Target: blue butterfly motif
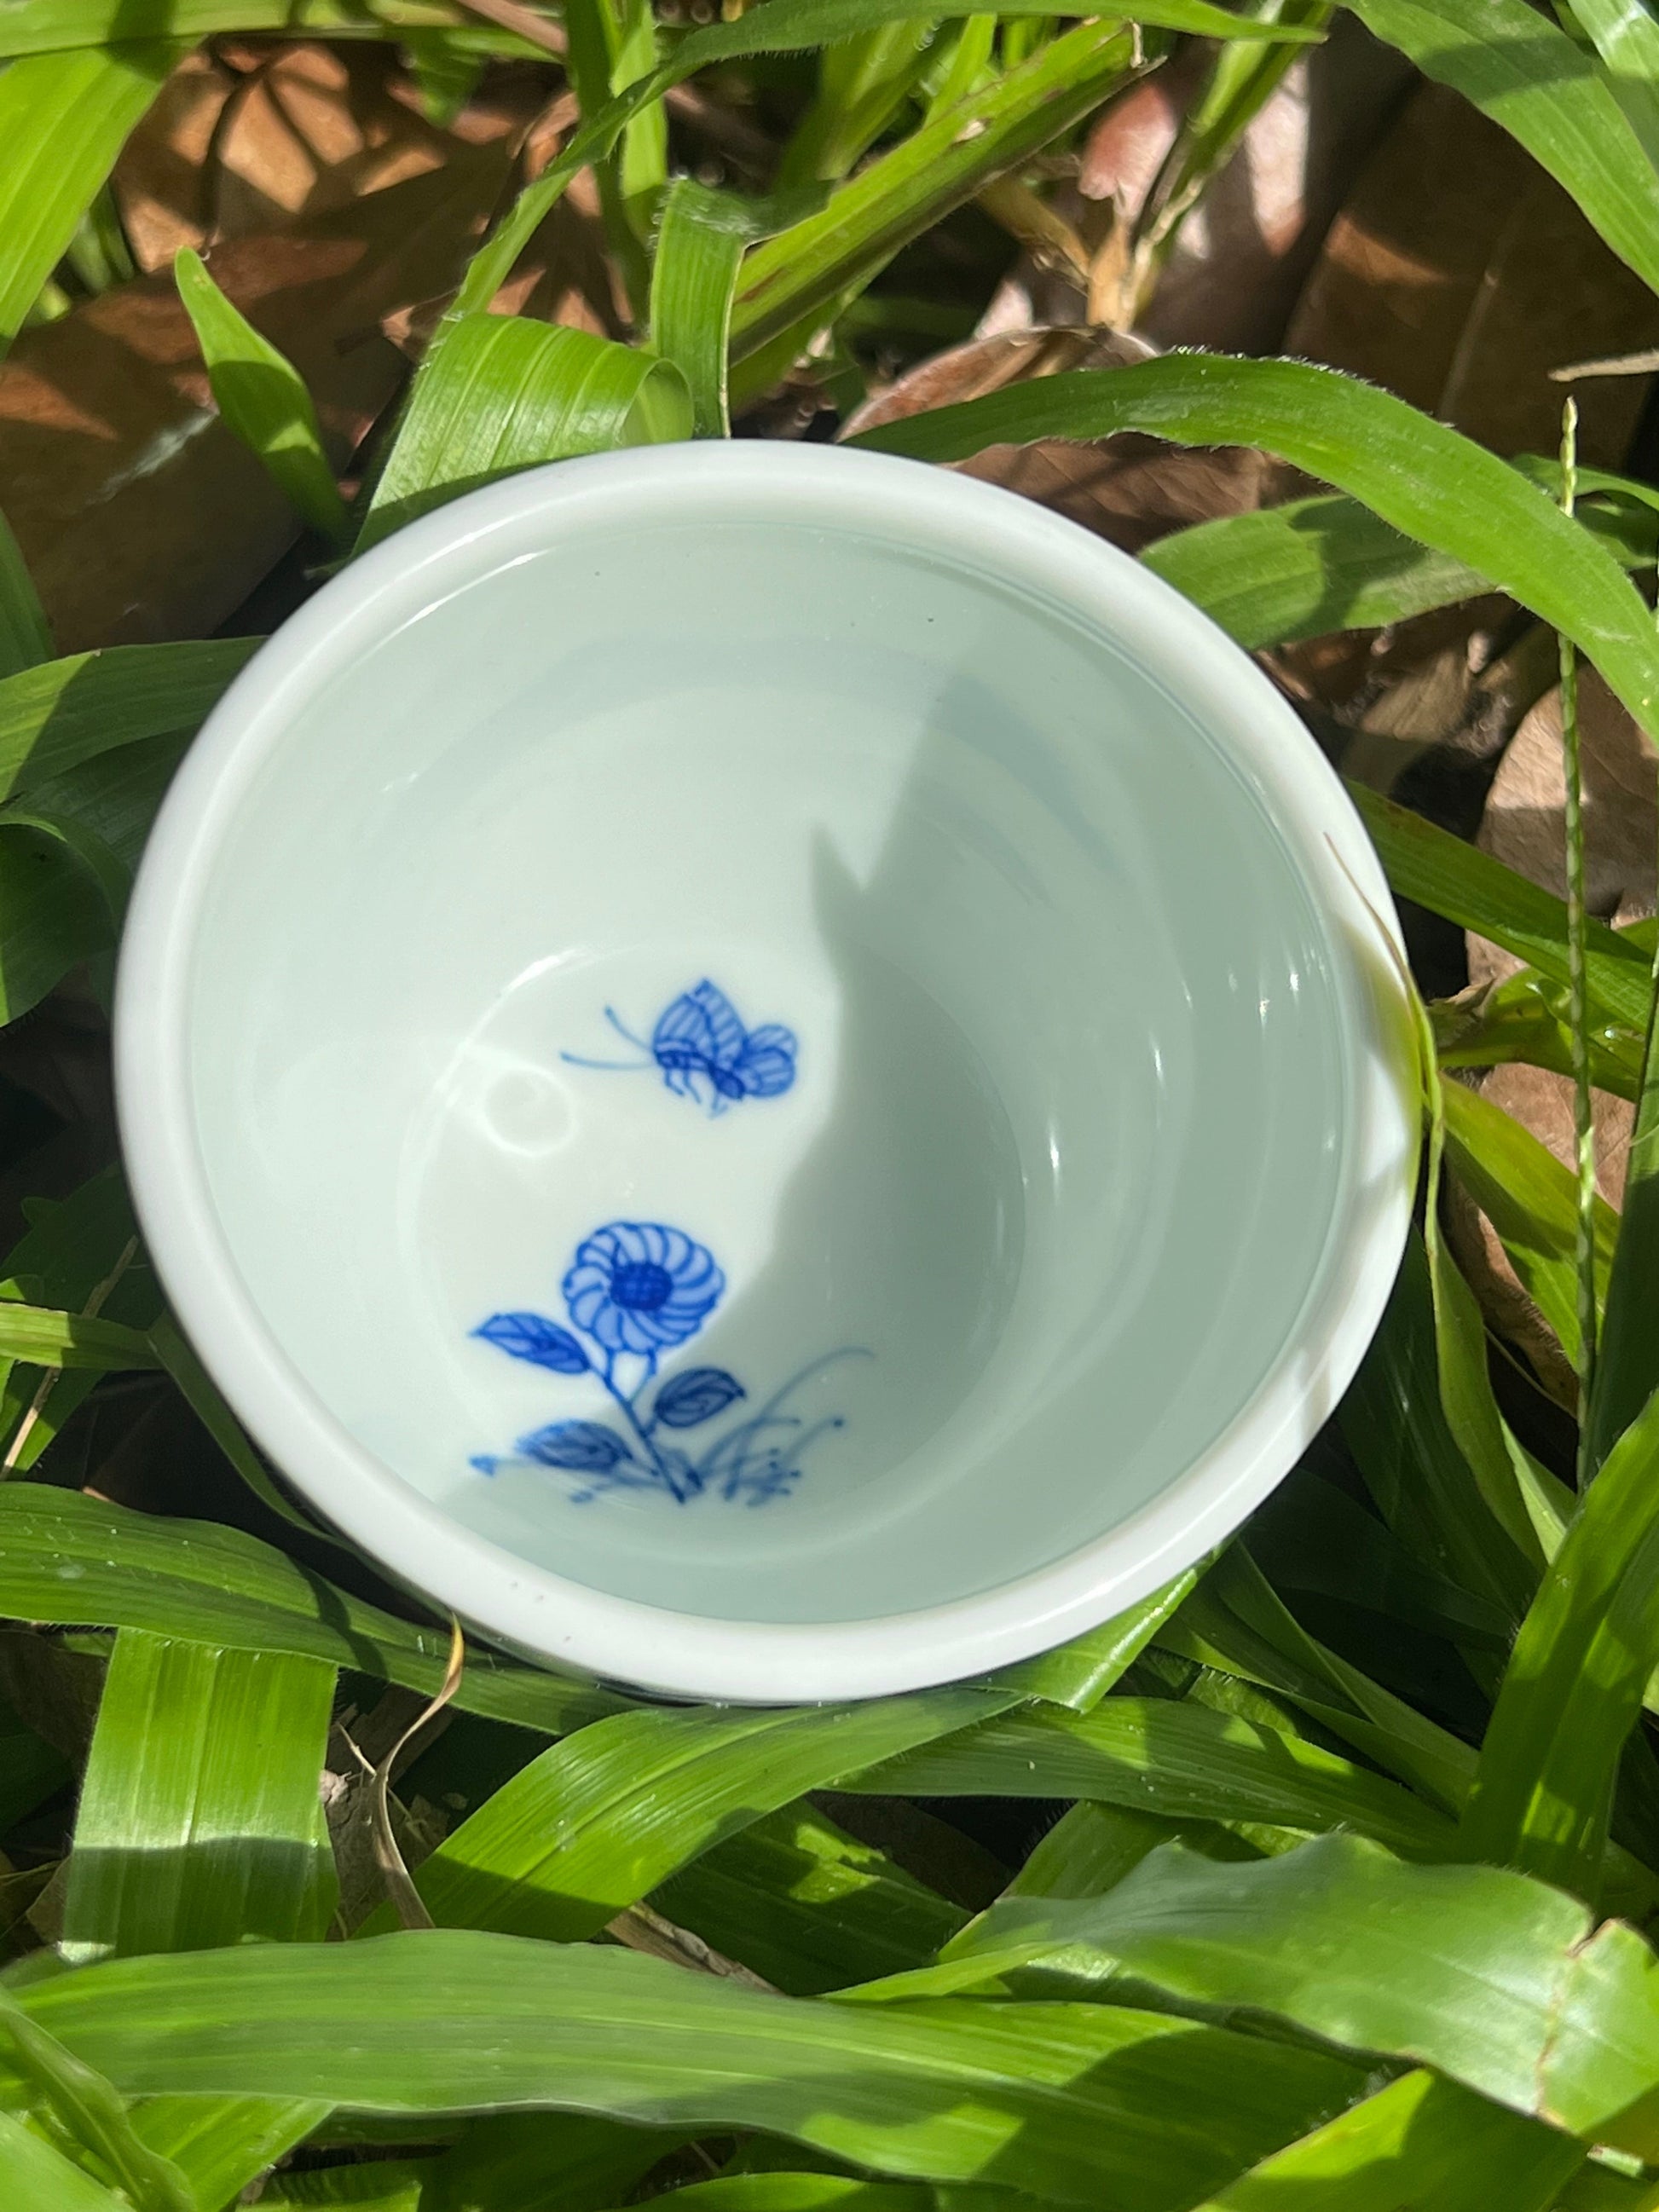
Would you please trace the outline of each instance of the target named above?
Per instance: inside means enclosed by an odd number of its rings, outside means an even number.
[[[729,1103],[748,1097],[775,1097],[790,1090],[796,1075],[797,1038],[792,1030],[775,1023],[748,1030],[729,999],[711,980],[704,979],[675,999],[659,1018],[648,1042],[629,1030],[611,1006],[604,1010],[610,1026],[646,1057],[637,1061],[607,1061],[562,1053],[567,1064],[617,1072],[655,1065],[670,1091],[706,1104],[711,1115],[720,1115]]]

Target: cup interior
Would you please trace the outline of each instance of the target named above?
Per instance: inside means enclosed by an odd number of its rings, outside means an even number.
[[[1368,1054],[1349,947],[1314,891],[1309,836],[1289,821],[1261,729],[1312,750],[1237,654],[1123,559],[988,491],[970,527],[905,510],[887,465],[839,455],[784,501],[742,470],[553,508],[539,532],[418,528],[429,558],[389,548],[337,635],[323,593],[305,615],[317,647],[268,692],[223,791],[191,939],[182,1026],[196,1147],[219,1236],[295,1388],[453,1525],[590,1590],[719,1621],[865,1622],[990,1592],[1127,1528],[1182,1482],[1306,1348],[1356,1176],[1355,1099]]]

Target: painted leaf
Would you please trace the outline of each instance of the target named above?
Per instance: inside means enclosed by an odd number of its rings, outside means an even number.
[[[708,1421],[747,1394],[728,1371],[711,1366],[691,1369],[665,1382],[656,1396],[653,1418],[672,1428],[687,1429]]]
[[[632,1456],[622,1439],[601,1424],[572,1419],[551,1425],[519,1439],[518,1449],[542,1464],[583,1473],[605,1474]]]
[[[495,1314],[478,1328],[473,1334],[513,1357],[565,1374],[574,1375],[586,1371],[589,1363],[581,1346],[569,1331],[542,1316],[529,1311]]]

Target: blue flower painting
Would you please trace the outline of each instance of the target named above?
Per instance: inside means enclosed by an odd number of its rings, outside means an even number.
[[[769,1024],[748,1030],[727,995],[706,977],[675,999],[659,1017],[648,1042],[629,1030],[611,1006],[605,1009],[606,1022],[642,1056],[632,1060],[601,1060],[564,1052],[561,1056],[569,1065],[616,1073],[656,1066],[671,1092],[702,1103],[714,1116],[738,1100],[775,1097],[787,1092],[795,1081],[798,1045],[794,1032],[780,1024]]]
[[[471,1463],[486,1475],[514,1465],[535,1465],[576,1476],[573,1501],[588,1503],[603,1491],[648,1490],[683,1504],[706,1494],[760,1505],[787,1493],[799,1476],[804,1453],[821,1435],[845,1425],[839,1415],[810,1423],[787,1409],[796,1391],[838,1360],[869,1355],[849,1346],[814,1362],[695,1455],[672,1438],[713,1422],[749,1395],[728,1370],[711,1364],[689,1367],[655,1384],[660,1358],[700,1331],[725,1292],[725,1278],[711,1253],[682,1230],[660,1224],[617,1221],[596,1229],[580,1243],[561,1285],[569,1327],[533,1311],[498,1311],[472,1333],[507,1355],[567,1377],[592,1376],[618,1408],[619,1425],[580,1418],[558,1420],[520,1437],[514,1454],[477,1455]]]

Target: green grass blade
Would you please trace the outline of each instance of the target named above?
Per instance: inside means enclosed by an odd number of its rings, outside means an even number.
[[[319,1784],[337,1670],[318,1659],[215,1649],[125,1628],[116,1638],[82,1796],[64,1909],[64,1953],[76,1963],[107,1955],[202,1948],[256,1936],[264,1940],[317,1940],[325,1932],[335,1899],[332,1859],[319,1811]]]
[[[1243,443],[1264,447],[1357,498],[1396,528],[1485,574],[1581,646],[1644,726],[1659,732],[1659,641],[1643,601],[1611,554],[1498,457],[1388,393],[1334,371],[1300,362],[1179,355],[1120,369],[1073,371],[865,432],[854,444],[936,461],[964,459],[990,445],[1048,438],[1091,439],[1133,429],[1188,444]]]
[[[136,2212],[198,2212],[194,2194],[183,2172],[143,2143],[135,2132],[123,2099],[103,2075],[67,2049],[3,1990],[0,1989],[0,2047],[61,2127],[78,2145],[106,2163]]]
[[[692,57],[696,68],[716,60],[765,52],[799,51],[826,46],[896,23],[951,21],[979,12],[972,0],[768,0],[765,11],[694,34],[676,53],[677,67]],[[1126,12],[1126,19],[1145,27],[1211,38],[1308,44],[1319,42],[1318,30],[1268,21],[1196,0],[1147,0]],[[997,11],[1004,20],[1053,15],[1050,0],[1018,0]]]
[[[14,797],[117,747],[197,727],[261,642],[256,638],[147,646],[118,647],[59,659],[0,680],[0,799]]]
[[[184,246],[175,258],[175,280],[206,363],[215,401],[225,425],[258,458],[301,517],[316,530],[340,544],[349,537],[349,520],[327,458],[312,395],[291,362],[253,327],[218,288],[196,251]]]
[[[15,537],[3,514],[0,514],[0,681],[52,658],[53,646],[45,614]]]
[[[963,1926],[967,1914],[895,1866],[883,1853],[849,1837],[803,1802],[758,1820],[678,1871],[651,1894],[655,1909],[792,1996],[810,1996],[921,1965]]]
[[[691,395],[694,434],[701,438],[729,435],[727,392],[730,320],[738,270],[748,240],[758,234],[742,201],[684,177],[674,181],[665,196],[652,268],[650,325],[653,350],[678,368]]]
[[[21,1362],[44,1367],[78,1368],[97,1372],[118,1372],[153,1368],[160,1364],[144,1333],[114,1322],[0,1300],[0,1353]]]
[[[28,1481],[0,1485],[0,1616],[51,1623],[142,1628],[230,1648],[315,1658],[431,1694],[443,1681],[449,1650],[448,1632],[416,1627],[349,1595],[268,1545],[217,1523],[154,1518],[74,1492]],[[623,1699],[482,1652],[471,1652],[456,1706],[551,1734],[562,1734],[618,1710]]]
[[[35,1005],[79,962],[108,952],[114,941],[114,926],[103,890],[58,837],[31,823],[11,823],[0,813],[0,1023],[14,1022]]]
[[[1374,35],[1404,52],[1425,75],[1455,89],[1516,139],[1563,186],[1608,246],[1653,289],[1659,289],[1659,179],[1604,70],[1548,17],[1522,0],[1347,0]]]
[[[1357,501],[1340,495],[1318,495],[1195,525],[1159,539],[1139,555],[1143,562],[1207,611],[1238,642],[1251,650],[1344,629],[1385,626],[1488,590],[1491,580],[1449,555],[1417,544]],[[1577,518],[1626,569],[1651,566],[1659,546],[1655,517],[1648,508],[1582,505]]]
[[[734,358],[757,352],[815,312],[828,309],[869,281],[904,246],[992,180],[1070,129],[1134,74],[1138,65],[1133,37],[1113,21],[1082,25],[1048,43],[1025,62],[912,132],[836,192],[823,210],[755,249],[744,265],[731,321]]]
[[[501,52],[515,58],[544,59],[544,50],[481,24],[476,17],[443,0],[373,0],[372,7],[353,0],[8,0],[0,13],[0,58],[56,52],[137,40],[171,40],[189,46],[218,33],[278,32],[287,34],[395,40],[408,29],[448,32],[453,40],[488,53]]]
[[[1496,1229],[1522,1282],[1576,1364],[1578,1355],[1576,1178],[1534,1135],[1482,1096],[1460,1084],[1448,1083],[1444,1087],[1448,1156],[1459,1180]],[[1605,1296],[1619,1232],[1619,1216],[1598,1196],[1595,1218],[1598,1297]]]
[[[14,1292],[27,1288],[44,1302],[64,1310],[81,1312],[92,1304],[104,1318],[146,1330],[155,1320],[161,1299],[153,1274],[137,1245],[137,1226],[119,1170],[111,1166],[60,1200],[26,1200],[23,1211],[30,1225],[0,1266]],[[0,1434],[6,1437],[15,1474],[26,1472],[96,1385],[97,1371],[83,1369],[53,1370],[50,1391],[42,1398],[39,1370],[2,1359],[5,1380],[0,1390]]]
[[[1649,1023],[1627,1163],[1624,1201],[1607,1293],[1603,1340],[1584,1422],[1583,1449],[1585,1476],[1592,1479],[1617,1440],[1659,1387],[1659,1356],[1656,1356],[1652,1316],[1659,1309],[1659,1052],[1656,1051],[1654,1023]]]
[[[817,94],[784,149],[775,177],[778,185],[838,181],[855,166],[903,106],[933,64],[935,24],[927,19],[889,24],[825,47],[820,58]],[[959,98],[971,89],[971,82],[962,86]]]
[[[156,43],[36,55],[0,71],[0,355],[9,347],[73,237],[82,216],[104,184],[129,133],[146,112],[180,49]]]
[[[1365,823],[1395,893],[1492,940],[1558,983],[1568,982],[1566,908],[1564,902],[1462,840],[1362,786],[1351,784],[1348,792]],[[1648,958],[1629,939],[1592,920],[1587,926],[1589,984],[1593,1019],[1644,1033],[1652,988]]]
[[[624,2126],[606,2119],[578,2114],[541,2113],[489,2118],[471,2122],[430,2177],[430,2195],[421,2197],[413,2212],[592,2212],[631,2202],[635,2185],[678,2144],[679,2136]]]
[[[605,159],[630,120],[671,88],[710,63],[761,54],[805,51],[903,20],[951,20],[975,14],[978,0],[769,0],[733,21],[714,24],[690,34],[678,46],[672,59],[591,117],[542,177],[525,190],[470,266],[427,360],[430,366],[462,318],[487,307],[537,228],[580,170]],[[1315,35],[1300,27],[1265,24],[1194,0],[1158,0],[1136,14],[1139,22],[1206,36],[1305,40]],[[1017,0],[1004,14],[1041,16],[1048,13],[1047,0]]]
[[[440,1845],[416,1875],[421,1895],[439,1925],[476,1927],[568,1942],[595,1935],[616,1913],[750,1820],[878,1761],[968,1726],[1012,1700],[975,1690],[947,1690],[867,1704],[781,1712],[636,1711],[601,1722],[549,1748],[494,1795]]]
[[[306,2139],[328,2118],[332,2106],[324,2099],[274,2099],[245,2096],[223,2098],[161,2096],[140,2099],[130,2108],[134,2130],[146,2146],[179,2166],[191,2184],[201,2212],[212,2212],[237,2204],[247,2186]]]
[[[766,1996],[619,1950],[441,1929],[339,1946],[264,1946],[97,1966],[31,1988],[21,1997],[32,2016],[127,2092],[334,2094],[345,2107],[389,2115],[541,2106],[578,2109],[651,2126],[757,2128],[810,2143],[872,2170],[925,2179],[1006,2184],[1055,2201],[1146,2212],[1195,2201],[1351,2102],[1364,2076],[1321,2054],[1117,2006],[854,2006]]]
[[[130,2203],[105,2188],[83,2168],[71,2161],[9,2112],[0,2112],[0,2196],[9,2212],[131,2212]]]
[[[1240,2179],[1198,2212],[1488,2212],[1499,2203],[1505,2212],[1540,2212],[1554,2203],[1561,2185],[1585,2164],[1584,2146],[1493,2105],[1425,2071],[1410,2073]]]
[[[1181,1819],[1241,1820],[1315,1831],[1348,1826],[1407,1854],[1432,1858],[1449,1850],[1455,1832],[1452,1822],[1400,1785],[1294,1735],[1187,1703],[1113,1696],[1087,1716],[1043,1710],[1012,1714],[843,1780],[842,1789],[881,1794],[1081,1798]]]
[[[1595,1898],[1620,1754],[1641,1709],[1644,1689],[1659,1659],[1659,1395],[1655,1396],[1615,1445],[1578,1505],[1557,1556],[1522,1627],[1484,1743],[1476,1784],[1463,1823],[1461,1843],[1468,1856],[1510,1865]]]
[[[318,1790],[337,1670],[319,1660],[214,1649],[127,1629],[118,1633],[108,1668],[81,1799],[65,1899],[62,1950],[71,1960],[207,1948],[245,1940],[316,1940],[326,1931],[337,1887]],[[133,2123],[143,2142],[182,2168],[203,2204],[222,2204],[314,2126],[327,2109],[313,2101],[160,2100],[136,2110]]]
[[[857,1994],[857,2005],[969,1985],[969,1970],[1000,1978],[1040,1964],[1054,1989],[1068,1985],[1079,1996],[1119,1978],[1182,2007],[1246,2009],[1339,2046],[1427,2065],[1523,2114],[1543,2116],[1546,2060],[1574,2063],[1581,2037],[1590,2051],[1634,2027],[1623,1990],[1561,2022],[1561,2045],[1552,2050],[1559,2012],[1583,1974],[1580,1953],[1593,1923],[1584,1906],[1539,1882],[1486,1867],[1405,1865],[1373,1843],[1347,1835],[1321,1838],[1273,1858],[1222,1865],[1173,1844],[1158,1850],[1106,1895],[1082,1900],[1005,1897],[947,1947],[938,1966]],[[1659,2042],[1648,2025],[1642,2065],[1659,2061]]]
[[[1571,0],[1571,15],[1591,39],[1605,66],[1609,85],[1650,163],[1659,167],[1659,25],[1640,0]]]
[[[1420,1234],[1413,1231],[1382,1322],[1341,1411],[1343,1432],[1383,1520],[1413,1554],[1491,1607],[1509,1624],[1519,1625],[1537,1579],[1528,1559],[1495,1526],[1447,1422],[1441,1401],[1433,1302],[1426,1251]],[[1478,1650],[1463,1650],[1480,1680],[1491,1679],[1488,1644],[1484,1638]]]
[[[477,314],[457,323],[436,362],[416,383],[412,400],[374,495],[360,543],[360,550],[447,500],[511,472],[553,460],[632,444],[688,437],[693,424],[690,397],[678,368],[653,356],[577,330],[511,317]]]
[[[1176,1577],[1135,1606],[1056,1649],[1017,1664],[990,1678],[990,1686],[1084,1712],[1091,1711],[1185,1601],[1204,1571],[1201,1561]]]
[[[1211,1571],[1200,1591],[1159,1638],[1163,1647],[1249,1680],[1290,1701],[1428,1801],[1453,1814],[1461,1810],[1473,1778],[1475,1756],[1468,1746],[1317,1642],[1302,1628],[1271,1589],[1242,1545],[1234,1545]]]

